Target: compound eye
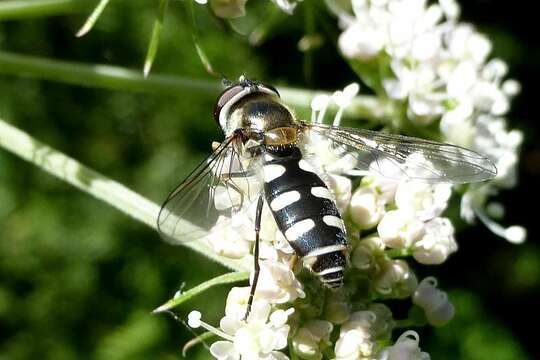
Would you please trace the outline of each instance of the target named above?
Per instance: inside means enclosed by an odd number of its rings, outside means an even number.
[[[223,91],[214,105],[213,114],[216,121],[219,125],[220,114],[223,107],[236,95],[243,91],[244,87],[238,83],[227,88]]]
[[[280,96],[280,95],[278,91],[274,86],[266,84],[262,84],[262,86],[276,93],[279,98]]]

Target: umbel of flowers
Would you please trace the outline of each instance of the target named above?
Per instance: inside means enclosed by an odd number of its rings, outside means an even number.
[[[344,218],[349,241],[349,264],[343,288],[333,291],[325,289],[317,279],[294,260],[294,252],[278,229],[266,204],[262,216],[260,263],[261,272],[252,310],[247,320],[243,321],[250,292],[250,286],[232,288],[227,298],[224,315],[217,327],[203,321],[200,311],[191,312],[187,322],[194,328],[202,327],[219,337],[209,348],[216,360],[331,359],[348,360],[377,359],[429,359],[429,355],[421,351],[419,335],[409,327],[425,325],[441,326],[454,316],[454,308],[433,277],[418,279],[413,270],[417,266],[443,264],[457,248],[453,220],[444,215],[452,196],[461,197],[461,216],[468,224],[478,219],[496,234],[517,243],[525,240],[525,230],[518,226],[503,227],[491,219],[503,206],[488,201],[499,189],[515,186],[518,151],[523,136],[519,131],[507,129],[505,117],[511,98],[519,92],[519,84],[513,80],[505,80],[507,66],[499,59],[488,60],[492,43],[471,26],[458,22],[459,6],[452,0],[444,0],[431,4],[424,0],[363,0],[341,1],[326,0],[327,5],[336,15],[343,30],[339,40],[340,50],[365,83],[383,99],[387,99],[397,111],[392,123],[384,124],[391,131],[407,130],[410,135],[426,136],[467,147],[488,156],[500,170],[494,181],[488,184],[453,187],[447,184],[429,184],[405,180],[392,180],[373,174],[352,174],[355,158],[346,154],[338,154],[327,140],[316,136],[307,140],[304,156],[327,183]],[[254,211],[248,211],[249,215],[234,219],[229,227],[218,226],[205,241],[220,255],[235,258],[251,257],[254,240]],[[330,96],[320,95],[313,100],[311,122],[324,122],[328,106],[337,106],[338,110],[332,124],[339,125],[344,110],[359,92],[359,85],[352,84]],[[399,299],[411,305],[407,316],[396,317],[387,303],[390,299]],[[219,209],[235,206],[234,200],[217,188],[214,206]],[[349,175],[363,175],[359,181]]]

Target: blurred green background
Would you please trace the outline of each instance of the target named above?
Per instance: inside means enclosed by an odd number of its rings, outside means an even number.
[[[183,326],[165,315],[153,316],[150,311],[168,299],[183,283],[188,288],[227,270],[190,251],[162,243],[154,231],[1,149],[0,162],[0,359],[117,359],[180,358],[180,347],[192,336]],[[441,267],[417,268],[420,275],[436,274],[458,309],[455,320],[441,329],[420,329],[421,347],[436,359],[531,359],[540,357],[534,326],[539,319],[540,251],[537,241],[537,188],[540,163],[536,117],[540,56],[538,35],[531,4],[513,4],[500,0],[476,0],[463,3],[463,17],[493,37],[495,55],[509,61],[511,74],[523,84],[523,92],[514,103],[510,124],[526,132],[519,188],[502,193],[499,198],[507,205],[506,224],[523,224],[529,228],[529,241],[518,247],[496,237],[480,226],[463,232],[458,236],[460,251]],[[0,75],[0,117],[70,156],[157,202],[208,153],[211,141],[222,139],[210,113],[217,93],[192,91],[149,93],[76,86],[64,83],[27,78],[22,74]],[[298,50],[297,42],[305,34],[309,0],[290,17],[279,14],[268,1],[248,1],[248,18],[240,25],[252,29],[270,18],[272,26],[261,45],[251,46],[246,39],[228,30],[202,7],[195,8],[200,41],[215,68],[232,79],[243,73],[266,82],[306,88],[336,90],[356,79],[332,45],[334,19],[315,10],[316,28],[329,39],[308,57]],[[92,32],[80,39],[73,37],[95,2],[82,0],[65,14],[0,20],[0,51],[91,64],[111,64],[133,69],[141,69],[157,8],[157,1],[133,0],[112,0]],[[153,72],[220,82],[206,73],[195,51],[183,1],[171,1]],[[192,307],[202,311],[206,319],[215,324],[222,315],[227,288],[223,287],[211,291],[178,310],[184,316]],[[202,349],[188,353],[188,358],[206,359],[211,356]]]

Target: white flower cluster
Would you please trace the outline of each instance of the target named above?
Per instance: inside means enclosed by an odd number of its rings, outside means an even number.
[[[486,206],[487,196],[495,193],[497,188],[515,187],[519,149],[524,136],[517,130],[508,130],[505,117],[510,107],[510,101],[520,90],[519,82],[506,78],[508,66],[500,59],[488,59],[492,46],[488,38],[475,30],[472,25],[459,22],[460,8],[455,0],[441,0],[431,3],[426,0],[355,0],[347,1],[327,0],[330,9],[337,15],[344,30],[339,39],[339,47],[344,56],[357,63],[367,72],[373,72],[372,68],[378,68],[381,76],[370,83],[375,90],[405,107],[407,119],[418,126],[422,126],[437,122],[444,140],[476,151],[490,158],[498,168],[498,175],[489,186],[490,190],[479,190],[479,186],[471,186],[467,197],[475,200],[463,202],[462,217],[470,223],[477,217],[497,234],[517,243],[525,240],[525,229],[512,226],[509,231],[494,223],[482,209]]]
[[[440,216],[447,206],[451,193],[451,186],[447,184],[440,184],[432,185],[411,181],[397,182],[373,176],[368,176],[363,179],[360,186],[352,195],[350,206],[350,216],[353,222],[359,229],[368,230],[376,227],[377,231],[376,236],[381,251],[387,248],[404,251],[412,254],[417,261],[424,264],[439,264],[445,261],[448,256],[457,250],[457,245],[454,239],[454,229],[449,219]],[[364,252],[361,246],[357,251]],[[371,238],[370,243],[376,241]]]
[[[341,360],[388,359],[428,359],[428,355],[419,350],[417,333],[406,331],[393,346],[381,348],[380,343],[388,344],[398,323],[393,317],[390,308],[375,300],[412,298],[414,304],[423,310],[424,316],[416,323],[445,324],[453,315],[453,308],[445,293],[437,289],[434,278],[427,278],[419,284],[416,276],[405,260],[396,257],[412,256],[421,264],[441,264],[457,247],[453,236],[454,230],[450,220],[441,216],[447,205],[451,192],[450,185],[429,185],[407,181],[394,181],[373,175],[365,176],[355,189],[349,175],[354,170],[356,159],[319,136],[315,135],[302,143],[305,158],[328,184],[344,217],[350,243],[350,267],[347,274],[344,287],[336,291],[325,290],[317,278],[307,273],[294,258],[294,252],[277,227],[268,207],[263,208],[260,238],[260,274],[252,309],[248,319],[244,321],[250,290],[249,286],[232,288],[228,296],[224,314],[218,329],[202,321],[200,312],[191,312],[188,320],[191,327],[203,327],[222,338],[211,345],[210,352],[217,360],[254,359],[276,360],[289,359],[288,354],[305,360],[329,358]],[[206,240],[218,254],[234,258],[241,258],[252,254],[254,242],[254,208],[252,203],[243,203],[225,188],[217,188],[214,207],[221,210],[241,206],[246,207],[237,218],[229,219],[222,217]],[[322,122],[328,106],[332,103],[339,108],[332,122],[339,126],[344,108],[349,105],[359,90],[358,84],[352,84],[330,96],[317,96],[312,104],[314,122]],[[256,178],[249,178],[249,186],[237,181],[236,186],[254,194],[261,190]],[[240,164],[226,161],[231,167],[228,171],[235,171]]]

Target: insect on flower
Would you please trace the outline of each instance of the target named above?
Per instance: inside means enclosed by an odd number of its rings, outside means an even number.
[[[214,117],[226,137],[214,150],[168,197],[159,214],[158,229],[166,240],[175,243],[203,238],[213,231],[231,225],[235,218],[245,216],[251,211],[255,211],[254,276],[245,318],[247,319],[256,289],[259,272],[259,237],[264,201],[268,205],[278,228],[307,268],[316,274],[327,288],[338,288],[342,286],[348,246],[345,227],[333,195],[310,161],[307,144],[319,141],[330,144],[330,150],[342,157],[348,156],[352,164],[351,174],[356,175],[371,171],[396,179],[413,179],[429,183],[464,183],[488,180],[496,176],[496,168],[490,160],[472,151],[457,146],[398,135],[392,135],[361,129],[339,127],[297,120],[286,106],[281,103],[278,91],[273,87],[241,77],[238,81],[225,89],[215,104]]]

